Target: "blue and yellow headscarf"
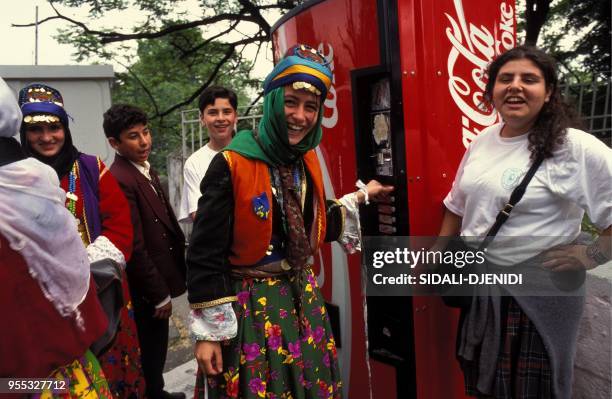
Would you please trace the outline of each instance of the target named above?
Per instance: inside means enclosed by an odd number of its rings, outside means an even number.
[[[314,86],[317,90],[316,95],[322,95],[323,100],[326,96],[332,82],[332,75],[330,70],[327,65],[316,62],[299,55],[289,55],[282,59],[274,68],[264,81],[264,95],[277,88],[297,82],[304,83]],[[295,48],[306,47],[302,45],[298,45],[293,47],[289,52],[296,52]],[[306,54],[312,50],[304,50],[297,54]],[[315,53],[314,54],[324,60],[321,54]],[[308,86],[302,88],[308,89]]]
[[[291,48],[286,55],[274,68],[264,81],[264,99],[263,116],[256,133],[248,130],[240,131],[227,148],[237,152],[246,157],[261,160],[271,165],[285,165],[292,164],[308,151],[315,148],[320,142],[322,137],[321,123],[323,115],[323,104],[332,82],[332,73],[325,63],[319,63],[314,60],[326,60],[308,46],[298,45]],[[320,96],[320,106],[317,122],[310,132],[297,145],[289,145],[288,134],[284,109],[284,86],[292,84],[295,89],[305,89]]]

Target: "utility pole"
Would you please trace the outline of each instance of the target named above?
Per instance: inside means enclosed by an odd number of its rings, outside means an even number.
[[[38,65],[38,6],[36,6],[35,9],[35,65]]]

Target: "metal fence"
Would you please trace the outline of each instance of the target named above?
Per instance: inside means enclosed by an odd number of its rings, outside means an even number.
[[[609,77],[606,81],[600,79],[589,82],[573,82],[561,85],[560,88],[565,97],[579,112],[585,129],[609,145],[612,135],[612,103],[611,99],[612,81]],[[182,143],[182,157],[184,162],[190,154],[205,144],[208,140],[206,129],[201,126],[199,118],[199,110],[195,109],[181,111]],[[252,107],[238,107],[238,130],[247,129],[255,129],[262,115],[262,105],[258,104]],[[248,111],[249,115],[241,115]]]
[[[590,82],[573,82],[562,85],[561,89],[565,97],[580,113],[585,129],[603,141],[610,146],[612,134],[611,90],[612,82],[610,78],[606,80],[597,80]],[[208,136],[206,129],[202,127],[199,118],[199,109],[181,111],[182,145],[182,150],[174,152],[168,159],[168,168],[170,199],[174,207],[178,209],[183,182],[182,172],[184,163],[189,155],[208,142]],[[238,107],[238,130],[256,128],[262,115],[262,104],[251,107]],[[183,225],[186,234],[189,236],[191,225]],[[248,109],[249,115],[243,115]]]
[[[576,108],[580,114],[585,129],[609,145],[612,135],[612,112],[611,91],[612,81],[609,77],[607,80],[594,80],[590,82],[582,82],[565,84],[561,86],[561,90],[566,100]]]
[[[176,213],[178,214],[184,181],[183,174],[183,168],[186,160],[190,155],[208,142],[208,134],[205,128],[201,126],[198,109],[189,109],[181,112],[181,121],[182,143],[180,151],[176,150],[169,155],[167,159],[167,167],[169,199]],[[237,130],[256,128],[262,115],[262,105],[256,105],[251,107],[238,107],[238,113]],[[186,237],[190,237],[192,225],[180,223]],[[248,115],[243,115],[248,111]]]
[[[183,163],[189,155],[207,143],[208,139],[208,134],[206,130],[200,123],[200,113],[198,109],[189,109],[181,112],[182,152]],[[245,129],[255,129],[262,115],[262,104],[257,104],[253,106],[238,107],[237,131]],[[247,111],[249,115],[244,115]]]

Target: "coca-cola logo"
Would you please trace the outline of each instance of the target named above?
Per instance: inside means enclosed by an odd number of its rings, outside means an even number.
[[[487,66],[495,56],[514,47],[515,43],[514,28],[514,7],[506,2],[500,3],[500,18],[499,23],[495,22],[490,29],[482,25],[480,27],[468,22],[465,15],[462,0],[454,0],[455,16],[445,13],[451,25],[446,30],[446,35],[452,45],[447,61],[448,74],[449,78],[448,83],[449,92],[457,107],[461,110],[462,142],[465,147],[479,134],[482,129],[498,121],[499,117],[496,111],[483,106],[483,95],[486,84],[486,70]]]
[[[326,128],[333,128],[337,123],[338,119],[337,96],[335,88],[335,82],[334,63],[333,59],[334,53],[333,47],[328,43],[320,43],[318,46],[318,50],[325,58],[329,63],[329,67],[332,73],[332,84],[328,92],[327,97],[324,102],[324,116],[322,120],[322,125]]]

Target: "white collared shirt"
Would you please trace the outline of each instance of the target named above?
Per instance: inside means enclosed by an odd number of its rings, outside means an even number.
[[[150,173],[150,169],[151,167],[149,162],[147,161],[144,162],[144,165],[139,164],[129,160],[130,163],[135,166],[140,173],[146,177],[150,184],[150,185],[157,194],[159,194],[152,183],[152,178]]]
[[[129,162],[133,165],[149,180],[151,180],[150,169],[150,163],[147,161],[144,162],[144,165],[139,164],[129,160]]]

